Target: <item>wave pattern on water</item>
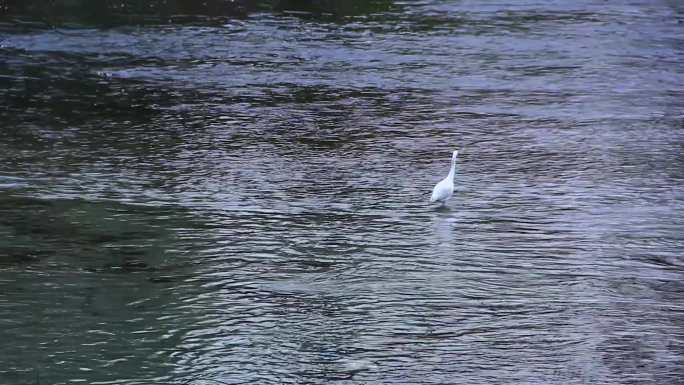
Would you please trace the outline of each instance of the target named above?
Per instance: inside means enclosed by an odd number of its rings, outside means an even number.
[[[220,23],[45,29],[7,23],[0,25],[0,263],[0,383],[29,384],[36,379],[58,385],[81,381],[95,384],[204,383],[202,379],[244,384],[328,383],[675,384],[684,376],[684,261],[683,116],[682,7],[670,2],[621,2],[613,7],[589,0],[580,3],[529,2],[512,5],[433,1],[396,2],[373,13],[344,16],[278,9]],[[427,204],[431,187],[448,172],[450,153],[460,148],[455,196],[445,210]]]

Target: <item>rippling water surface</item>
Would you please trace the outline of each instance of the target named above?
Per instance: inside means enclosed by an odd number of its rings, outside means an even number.
[[[378,12],[344,16],[281,11],[256,13],[223,22],[51,28],[11,21],[0,24],[0,380],[4,384],[209,384],[209,380],[240,384],[683,384],[684,368],[684,7],[676,1],[604,1],[498,2],[452,1],[394,2]],[[445,210],[427,204],[432,186],[448,172],[450,153],[459,148],[455,195]]]

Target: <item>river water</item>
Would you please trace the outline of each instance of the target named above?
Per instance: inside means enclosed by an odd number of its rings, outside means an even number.
[[[16,21],[0,23],[0,384],[684,384],[684,4],[665,0],[475,2],[465,1],[394,2],[373,12],[337,15],[274,10],[216,22],[154,23],[102,27],[70,24],[57,28]],[[432,186],[448,173],[451,151],[459,149],[454,196],[445,209],[428,204]]]

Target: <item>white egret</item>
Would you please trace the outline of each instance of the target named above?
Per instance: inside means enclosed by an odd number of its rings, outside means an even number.
[[[458,152],[457,150],[453,152],[451,163],[451,168],[446,178],[437,183],[433,189],[432,195],[430,199],[430,203],[440,202],[445,206],[447,200],[453,195],[454,187],[454,178],[456,162]]]

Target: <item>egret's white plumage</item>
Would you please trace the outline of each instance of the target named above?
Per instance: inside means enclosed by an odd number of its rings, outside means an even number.
[[[451,168],[446,178],[437,183],[433,189],[432,195],[430,199],[430,203],[440,202],[444,205],[449,198],[453,195],[454,187],[453,183],[454,179],[456,160],[459,151],[454,151],[452,157],[451,164]]]

